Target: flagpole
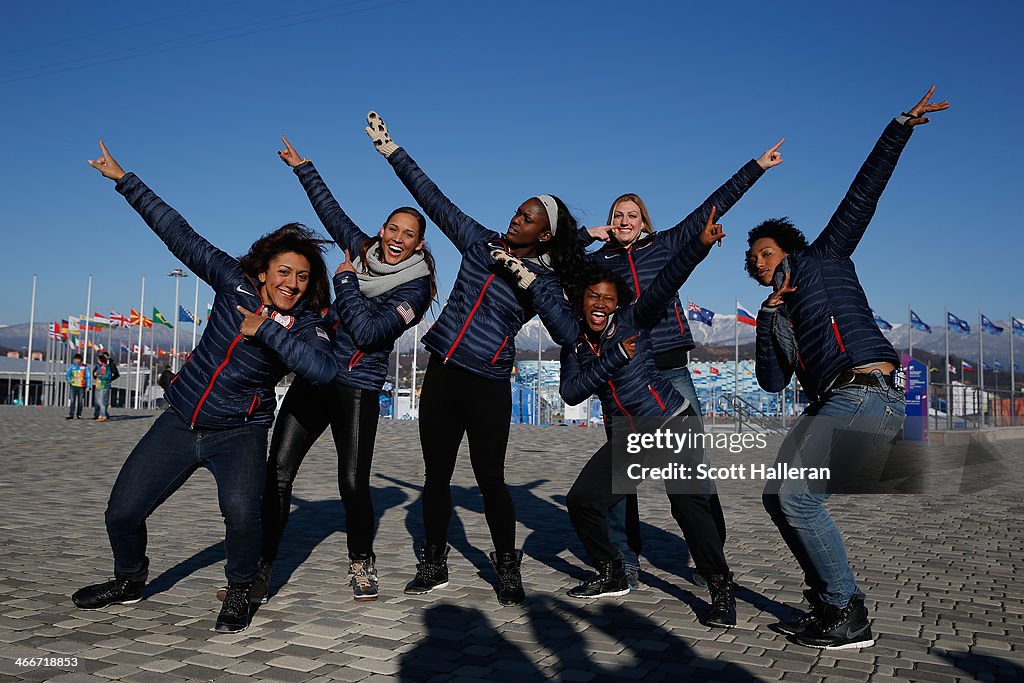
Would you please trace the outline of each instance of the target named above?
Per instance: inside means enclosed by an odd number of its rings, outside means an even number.
[[[1010,347],[1010,378],[1011,382],[1010,403],[1010,407],[1011,425],[1016,425],[1015,400],[1014,394],[1015,392],[1015,369],[1014,342],[1013,337],[1015,336],[1014,327],[1015,319],[1011,310],[1009,317],[1010,323],[1010,337],[1009,341]]]
[[[536,419],[536,423],[539,427],[540,423],[541,398],[541,358],[542,332],[538,324],[538,336],[537,359],[538,366],[537,369],[537,374]]]
[[[411,407],[411,414],[418,419],[418,413],[416,409],[416,381],[417,359],[417,353],[418,325],[419,321],[414,325],[413,349],[412,362],[411,385],[410,399]]]
[[[149,357],[150,361],[148,376],[150,383],[146,390],[146,407],[151,409],[150,388],[154,379],[153,374],[154,362],[156,358],[155,351],[155,316],[154,318],[154,324],[151,325],[151,340]]]
[[[740,431],[740,425],[738,403],[739,360],[738,339],[738,326],[739,304],[738,298],[735,299],[736,307],[736,316],[734,320],[734,348],[735,352],[734,373],[734,390],[733,405],[734,407],[733,414],[735,425],[735,431]]]
[[[138,352],[138,366],[135,378],[135,395],[134,408],[138,410],[141,406],[140,390],[142,366],[141,360],[143,349],[143,331],[144,327],[143,323],[144,315],[145,287],[145,276],[143,275],[141,281],[140,309],[139,313]]]
[[[984,332],[982,322],[983,316],[979,308],[979,325],[978,329],[979,339],[979,357],[978,380],[979,413],[983,427],[985,424],[985,417],[984,398],[983,394],[984,388],[984,365],[983,342],[983,336]]]
[[[195,295],[195,299],[193,313],[193,321],[192,344],[190,352],[195,349],[196,343],[198,320],[198,310],[199,288],[199,278],[196,276]]]
[[[908,303],[908,354],[912,360],[913,356],[913,348],[912,335],[913,331],[912,318],[912,311],[910,306]]]
[[[393,391],[392,414],[392,419],[397,421],[397,410],[399,383],[399,375],[400,367],[399,363],[400,355],[400,347],[401,335],[395,340],[395,375]]]
[[[33,273],[33,282],[31,299],[29,332],[24,393],[24,405],[29,406],[29,396],[32,356],[33,334],[37,275]]]
[[[179,307],[179,286],[181,278],[187,277],[187,274],[180,268],[176,268],[167,274],[175,279],[175,304],[173,317],[180,318]],[[173,347],[172,372],[177,372],[178,368],[177,361],[178,339],[178,328],[180,324],[180,320],[176,320],[173,329]]]
[[[952,406],[951,399],[952,395],[950,382],[949,363],[949,327],[948,306],[944,309],[945,329],[945,377],[947,406],[947,429],[952,429]],[[961,377],[963,377],[962,369],[961,371]]]
[[[93,276],[89,274],[88,279],[86,313],[86,324],[84,340],[84,356],[86,367],[89,368],[89,333],[92,321],[91,308],[91,289]]]

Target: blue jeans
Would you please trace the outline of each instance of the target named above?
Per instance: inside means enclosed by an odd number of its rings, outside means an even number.
[[[610,508],[607,513],[609,538],[622,555],[627,570],[640,568],[638,556],[642,549],[642,540],[640,536],[638,504],[635,494],[631,494]],[[678,393],[688,400],[697,414],[698,419],[701,419],[702,409],[690,374],[686,366],[661,370],[662,375]],[[719,499],[715,494],[712,500],[712,512],[723,544],[725,540],[725,522]],[[628,510],[629,505],[636,510]]]
[[[70,402],[69,409],[69,417],[76,417],[80,418],[82,413],[85,400],[85,395],[86,389],[83,387],[70,386],[69,393]]]
[[[108,417],[108,412],[110,393],[110,389],[109,387],[105,389],[100,389],[98,388],[94,390],[94,418],[97,418],[101,416],[105,418]]]
[[[166,411],[160,416],[127,458],[112,489],[105,515],[106,526],[114,558],[115,577],[145,581],[148,571],[146,519],[200,467],[208,469],[215,478],[220,509],[225,522],[226,576],[230,583],[248,583],[257,577],[262,542],[261,501],[266,474],[267,426],[252,425],[221,430],[190,429],[173,411]]]
[[[797,467],[828,467],[834,439],[854,439],[859,453],[844,453],[843,467],[856,468],[856,463],[848,462],[850,456],[867,458],[886,448],[900,430],[905,414],[905,399],[901,391],[886,386],[880,387],[849,385],[831,392],[822,400],[809,406],[787,435],[775,462]],[[769,480],[762,497],[764,506],[804,572],[806,585],[825,602],[837,607],[845,607],[851,598],[863,595],[856,583],[840,531],[823,505],[831,494],[810,490],[806,479]]]

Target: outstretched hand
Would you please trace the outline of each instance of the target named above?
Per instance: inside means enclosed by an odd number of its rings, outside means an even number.
[[[933,85],[919,102],[912,108],[906,112],[912,117],[906,121],[905,125],[912,127],[924,124],[929,123],[930,119],[924,115],[930,113],[941,111],[948,109],[950,105],[948,101],[944,101],[939,103],[932,103],[929,101],[934,94],[936,87]]]
[[[100,157],[94,160],[89,160],[88,163],[105,177],[117,181],[121,179],[126,174],[122,167],[115,161],[106,148],[102,139],[100,139],[99,144],[102,153]]]
[[[366,133],[370,138],[378,152],[386,158],[399,148],[392,140],[390,136],[386,125],[376,112],[370,111],[367,116],[367,120],[368,126],[364,129]]]
[[[775,145],[766,151],[756,160],[758,164],[763,170],[767,170],[776,166],[783,162],[782,156],[779,150],[786,140],[783,138]]]
[[[700,234],[700,239],[704,246],[709,247],[716,243],[721,247],[722,241],[726,235],[723,230],[722,225],[714,222],[717,211],[717,207],[713,206],[707,220],[704,228]]]
[[[352,259],[349,250],[345,248],[344,253],[344,260],[340,263],[335,272],[335,276],[346,272],[356,272],[354,267],[352,264]]]
[[[798,288],[789,286],[790,273],[787,272],[780,284],[773,284],[773,293],[768,297],[764,303],[765,307],[773,308],[781,305],[784,301],[784,296],[795,291]]]
[[[285,146],[285,150],[279,150],[278,155],[288,166],[293,168],[303,163],[308,160],[302,158],[282,134],[281,139]]]
[[[240,305],[236,307],[239,312],[243,314],[243,319],[240,328],[240,332],[245,338],[250,339],[254,338],[259,328],[269,316],[269,311],[264,307],[261,313],[252,312]]]

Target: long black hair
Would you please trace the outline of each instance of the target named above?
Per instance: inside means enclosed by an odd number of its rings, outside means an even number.
[[[310,265],[309,281],[302,300],[308,301],[311,310],[319,312],[327,308],[331,300],[324,254],[328,245],[334,242],[322,238],[315,232],[300,223],[289,223],[261,237],[252,243],[248,252],[238,259],[246,275],[258,282],[259,273],[267,271],[273,258],[281,253],[292,252],[299,254],[306,258]]]
[[[403,206],[395,209],[390,213],[384,223],[385,227],[396,214],[406,214],[416,218],[418,226],[418,239],[424,242],[427,223],[422,213],[413,207]],[[364,273],[368,272],[367,254],[372,247],[376,246],[378,250],[378,258],[383,259],[380,235],[378,234],[362,242],[359,252],[359,257],[362,264]],[[429,271],[430,298],[434,300],[437,291],[435,261],[426,244],[421,251]]]
[[[538,254],[549,258],[553,269],[558,276],[564,290],[568,292],[574,287],[579,277],[588,267],[583,245],[578,238],[578,222],[563,201],[555,195],[550,195],[555,201],[558,211],[557,223],[553,230],[554,235],[550,240],[540,243]]]
[[[783,252],[789,254],[808,248],[808,243],[805,236],[792,222],[788,217],[780,217],[766,220],[756,226],[749,231],[747,240],[748,248],[745,254],[745,270],[751,278],[757,279],[757,273],[751,247],[758,239],[769,238],[775,241]]]

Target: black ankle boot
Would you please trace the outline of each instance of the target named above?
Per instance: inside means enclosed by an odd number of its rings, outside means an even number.
[[[820,599],[817,592],[809,589],[803,591],[803,595],[811,608],[795,620],[780,622],[774,626],[774,630],[785,635],[797,635],[802,634],[816,628],[820,620],[824,604]]]
[[[442,588],[448,585],[449,574],[446,560],[449,550],[448,546],[428,545],[423,546],[421,553],[421,561],[417,566],[417,572],[413,580],[408,583],[404,590],[404,594],[417,595],[428,593],[437,588]]]
[[[619,558],[614,560],[597,562],[597,575],[586,580],[567,592],[570,597],[586,599],[593,598],[621,596],[627,594],[630,590],[624,568],[623,560]]]
[[[230,583],[214,629],[215,631],[225,633],[234,633],[246,630],[250,623],[250,593],[252,584]]]
[[[868,619],[868,614],[862,597],[851,598],[846,606],[841,608],[825,603],[821,609],[818,621],[810,628],[803,633],[793,636],[794,641],[802,645],[827,649],[855,649],[869,647],[875,643]]]
[[[523,555],[522,550],[515,550],[511,552],[495,553],[490,553],[490,559],[496,570],[498,579],[498,587],[497,596],[501,605],[520,605],[526,600],[521,575],[521,566]]]
[[[735,585],[733,581],[733,575],[731,572],[727,574],[707,575],[706,580],[711,596],[711,609],[703,621],[706,626],[728,628],[736,625],[736,614]]]

